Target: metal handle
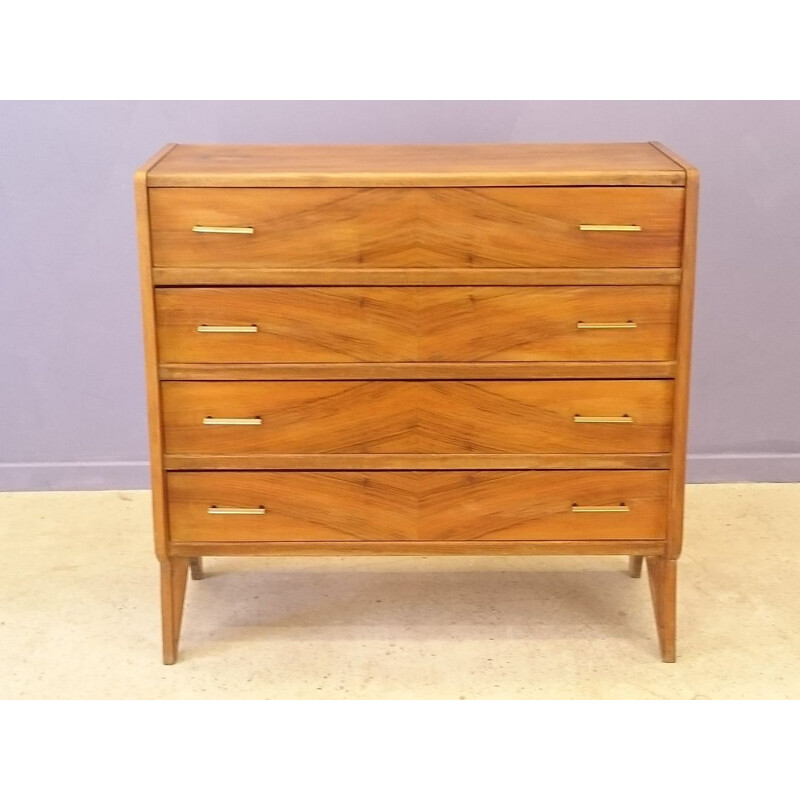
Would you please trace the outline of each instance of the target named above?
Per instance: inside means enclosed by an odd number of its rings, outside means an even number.
[[[252,235],[254,232],[254,228],[250,226],[239,227],[223,226],[208,226],[196,225],[191,228],[193,232],[201,233],[222,234],[239,234]]]
[[[626,322],[577,322],[577,329],[634,329],[638,327],[636,322],[630,320]]]
[[[572,504],[572,512],[581,513],[614,513],[629,512],[630,508],[623,503],[622,504],[613,506],[580,506],[576,504]]]
[[[202,420],[202,424],[207,425],[252,425],[257,426],[262,424],[262,420],[260,417],[246,418],[222,418],[206,417]]]
[[[573,420],[576,423],[598,423],[602,424],[606,423],[613,424],[632,424],[634,421],[632,417],[628,415],[615,417],[583,416],[575,413]]]
[[[261,506],[253,508],[246,508],[224,507],[211,506],[207,509],[207,513],[211,515],[264,515],[266,511],[265,507]]]
[[[197,332],[206,333],[258,333],[258,325],[234,326],[218,326],[202,324],[196,327]]]
[[[642,231],[640,225],[617,225],[579,224],[579,230],[584,231],[603,231],[607,232],[611,231],[632,232]]]

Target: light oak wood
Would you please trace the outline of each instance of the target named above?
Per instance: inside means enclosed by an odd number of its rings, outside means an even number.
[[[663,471],[526,471],[274,472],[189,472],[168,474],[172,542],[354,541],[455,540],[580,540],[661,539],[665,538],[667,473]],[[227,516],[207,513],[210,508],[266,509],[263,514]],[[575,513],[572,505],[617,508],[628,507],[625,513]]]
[[[513,454],[353,454],[314,453],[310,454],[201,455],[163,455],[164,467],[169,470],[245,470],[278,469],[331,470],[340,469],[366,470],[429,469],[669,469],[671,462],[670,454],[568,454],[558,453],[517,455]]]
[[[191,578],[194,580],[202,580],[204,577],[204,571],[201,557],[198,556],[190,558],[190,568]]]
[[[437,267],[677,267],[679,263],[684,196],[683,188],[636,187],[544,188],[487,187],[450,189],[334,188],[237,189],[165,188],[149,190],[153,263],[160,267],[259,267],[314,269],[336,267],[365,270]],[[192,231],[195,226],[253,227],[253,235],[208,234]],[[583,223],[641,226],[638,232],[580,231]]]
[[[478,453],[668,453],[671,437],[672,381],[296,381],[292,382],[166,382],[162,384],[165,454],[237,455],[279,453],[355,453],[429,454]],[[575,417],[633,419],[630,424],[576,424]],[[209,419],[254,420],[254,425],[205,425]]]
[[[543,379],[601,378],[612,379],[648,378],[654,379],[674,377],[675,362],[527,362],[393,363],[309,364],[160,364],[159,377],[163,380],[185,380],[204,381],[227,380],[331,380],[485,379]]]
[[[179,145],[165,160],[150,171],[149,186],[188,186],[433,186],[636,185],[682,185],[685,179],[684,170],[650,143],[557,144],[378,145]]]
[[[170,552],[176,556],[197,554],[209,556],[421,556],[527,555],[531,556],[546,555],[623,555],[633,552],[645,555],[662,555],[665,548],[665,541],[652,540],[539,541],[445,541],[323,542],[172,542]]]
[[[422,268],[366,270],[341,268],[303,269],[292,268],[284,269],[254,265],[246,267],[221,266],[210,268],[153,268],[153,283],[159,286],[211,286],[236,285],[240,286],[383,285],[394,286],[513,285],[679,285],[682,271],[678,268],[518,268],[509,269],[491,268]]]
[[[158,289],[155,295],[160,361],[179,363],[421,362],[632,361],[670,361],[674,357],[678,287],[363,287]],[[202,326],[256,328],[255,332],[204,332]],[[577,327],[594,323],[632,324],[637,327],[596,329]]]

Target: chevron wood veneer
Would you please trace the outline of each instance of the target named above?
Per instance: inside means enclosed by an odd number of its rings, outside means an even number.
[[[680,263],[683,188],[622,187],[585,188],[578,194],[570,187],[483,187],[479,188],[367,188],[153,189],[150,193],[153,264],[159,267],[259,266],[266,264],[307,268],[337,265],[365,270],[382,268],[579,266],[608,267],[674,267]],[[219,240],[198,238],[192,229],[200,218],[209,226],[233,226],[245,223],[254,228],[253,234]],[[588,220],[602,224],[636,220],[642,229],[633,249],[627,232],[582,232],[578,226]]]
[[[665,453],[670,451],[671,431],[672,383],[668,381],[381,381],[202,382],[172,381],[163,384],[163,419],[166,454],[360,453]],[[260,419],[259,425],[204,425],[206,418]],[[629,418],[629,423],[576,423],[575,417]]]
[[[235,288],[157,289],[155,294],[160,356],[167,363],[233,362],[238,363],[456,362],[573,361],[669,361],[674,359],[678,290],[675,286],[421,287],[359,287],[292,287],[252,288],[246,294]],[[258,328],[257,335],[244,337],[233,334],[209,336],[197,331],[197,319],[216,326],[251,324]],[[584,321],[617,319],[621,307],[636,323],[636,328],[579,329],[578,325]]]
[[[595,539],[661,539],[667,499],[667,474],[664,470],[522,471],[463,471],[343,471],[321,472],[297,471],[170,473],[169,480],[172,534],[176,541],[306,541],[311,537],[318,541],[488,540],[503,541],[580,538]],[[215,517],[206,513],[209,496],[222,506],[264,506],[268,513],[243,517]],[[618,505],[623,502],[631,511],[621,514],[605,514],[599,523],[589,514],[572,512],[573,505],[593,506]]]
[[[675,660],[676,573],[681,548],[697,194],[697,171],[656,142],[632,144],[401,146],[167,146],[136,174],[136,189],[147,377],[156,554],[161,564],[163,662],[175,663],[188,572],[200,579],[203,555],[629,554],[634,577],[646,557],[663,661]]]

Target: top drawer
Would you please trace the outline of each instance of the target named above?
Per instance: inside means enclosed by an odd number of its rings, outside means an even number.
[[[380,188],[158,188],[149,190],[153,264],[157,267],[243,267],[309,269],[337,266],[352,269],[456,267],[676,267],[680,265],[684,189],[675,187],[576,187]]]

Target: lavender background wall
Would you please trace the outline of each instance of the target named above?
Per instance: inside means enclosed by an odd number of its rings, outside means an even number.
[[[144,383],[132,190],[132,171],[166,142],[361,143],[399,142],[614,141],[660,140],[700,167],[702,182],[690,451],[690,480],[800,481],[800,102],[551,102],[547,101],[149,102],[5,102],[0,108],[0,489],[138,488],[148,486]]]

